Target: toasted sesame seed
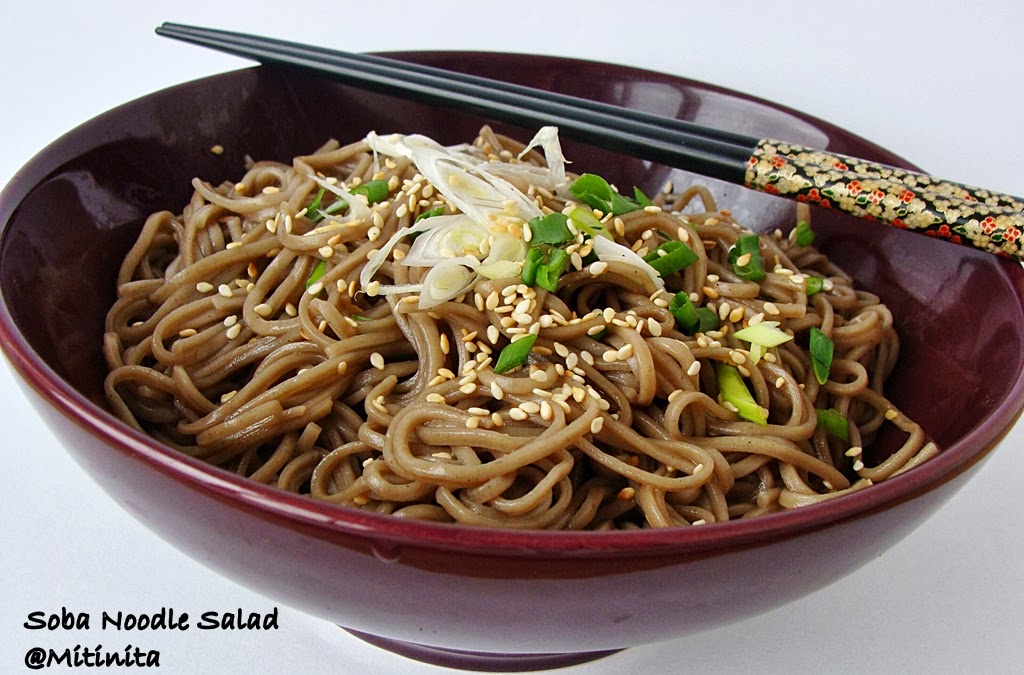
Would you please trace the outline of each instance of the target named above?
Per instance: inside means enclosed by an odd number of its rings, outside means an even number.
[[[235,324],[228,328],[226,335],[229,340],[232,340],[238,337],[241,331],[242,325],[240,324]]]
[[[773,302],[769,301],[764,303],[763,307],[766,313],[772,315],[779,315],[780,311],[776,305]]]
[[[367,231],[367,237],[369,242],[374,242],[380,237],[381,233],[381,228],[375,225],[370,227]]]
[[[616,352],[618,360],[626,360],[630,358],[633,354],[634,350],[632,343],[627,343]]]
[[[751,260],[751,253],[745,253],[737,258],[735,261],[735,265],[741,267],[745,266],[749,264]]]
[[[253,311],[258,315],[262,317],[270,316],[273,312],[272,306],[266,303],[260,303],[253,308]]]
[[[508,414],[514,420],[521,421],[527,419],[528,414],[520,408],[517,407],[510,410]]]
[[[580,358],[586,363],[591,366],[593,366],[595,362],[593,355],[588,351],[584,351],[580,353]]]
[[[888,409],[884,415],[887,420],[892,420],[898,417],[899,413],[894,409]]]
[[[503,400],[505,395],[503,390],[497,381],[492,381],[490,386],[490,390],[493,397],[497,400]]]
[[[587,334],[591,336],[595,336],[605,330],[605,327],[600,325],[596,325],[591,327],[587,330]]]
[[[849,457],[855,457],[862,454],[863,450],[860,446],[851,446],[844,454]]]
[[[233,296],[233,291],[229,285],[225,284],[221,284],[218,288],[218,292],[221,296],[229,298]]]
[[[193,336],[197,334],[196,329],[192,328],[187,328],[179,331],[178,335],[184,338]]]
[[[238,321],[238,315],[230,315],[223,320],[223,325],[226,327],[231,327],[235,325]]]
[[[696,376],[700,372],[701,366],[701,361],[694,361],[687,370],[687,375],[692,376]]]
[[[708,286],[703,286],[702,290],[707,297],[713,300],[719,298],[719,293],[715,289]]]
[[[612,349],[605,351],[602,355],[602,359],[606,362],[610,363],[618,361],[618,354],[617,350]]]
[[[635,489],[632,487],[626,487],[617,492],[616,498],[621,501],[629,501],[635,497]]]
[[[740,365],[736,367],[740,374],[745,377],[751,377],[751,372],[746,366]]]
[[[367,295],[371,297],[375,297],[379,295],[381,285],[379,281],[374,280],[369,282],[366,287],[365,291]]]
[[[378,352],[373,352],[370,356],[370,362],[372,366],[379,370],[384,370],[385,364],[383,356]]]
[[[499,412],[493,412],[490,416],[492,422],[495,427],[500,428],[504,426],[504,420]]]
[[[616,314],[615,308],[607,307],[603,310],[602,314],[605,322],[609,323],[615,318]]]
[[[779,376],[776,380],[774,384],[777,389],[781,389],[785,384],[786,381],[784,376]]]
[[[441,393],[434,392],[427,395],[426,398],[428,402],[444,404],[446,403],[446,399]]]
[[[596,434],[602,430],[604,422],[604,418],[599,416],[595,418],[591,421],[590,428],[591,433]]]
[[[518,406],[519,409],[529,414],[534,414],[539,413],[540,409],[540,405],[534,401],[525,401]]]
[[[858,472],[864,469],[865,467],[864,462],[858,459],[853,463],[853,467],[854,471],[858,471]]]
[[[695,465],[693,470],[693,474],[696,474],[700,472],[704,467],[703,463],[699,463]]]
[[[465,426],[469,429],[476,429],[480,426],[480,421],[479,417],[470,417],[465,421]]]
[[[237,394],[237,390],[232,390],[225,393],[220,397],[220,403],[225,403]]]
[[[490,411],[480,407],[471,407],[467,409],[467,412],[473,415],[486,417],[490,416]]]
[[[307,293],[312,296],[318,295],[323,289],[323,282],[316,282],[307,288]]]
[[[682,389],[677,389],[668,394],[667,400],[671,403],[676,398],[684,393]]]
[[[458,388],[460,392],[467,395],[475,393],[477,389],[477,385],[471,382],[463,385]]]
[[[731,310],[731,305],[727,302],[723,302],[719,307],[718,313],[720,321],[725,321],[728,317]]]
[[[541,417],[545,420],[550,421],[554,416],[552,407],[549,401],[546,400],[541,402],[540,409],[540,413]]]
[[[658,206],[654,205],[649,205],[644,207],[644,211],[648,213],[662,213],[662,208]]]
[[[203,281],[205,282],[200,282],[196,284],[196,290],[202,293],[206,293],[210,292],[214,290],[214,286],[210,283]]]
[[[744,307],[736,307],[729,312],[728,319],[733,322],[738,322],[742,320],[745,313]]]

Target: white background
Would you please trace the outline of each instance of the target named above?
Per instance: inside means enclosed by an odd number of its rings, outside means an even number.
[[[692,77],[781,102],[864,135],[943,177],[1018,194],[1024,192],[1024,89],[1021,82],[1024,5],[1013,0],[849,3],[705,2],[554,3],[547,2],[263,2],[165,2],[5,2],[0,28],[0,184],[58,135],[115,105],[179,82],[248,65],[240,60],[154,36],[153,27],[166,20],[227,28],[361,51],[388,49],[475,49],[543,53],[616,62]],[[60,447],[22,397],[5,362],[0,368],[0,467],[0,673],[17,673],[27,648],[102,644],[116,650],[129,643],[160,650],[163,673],[448,673],[370,647],[329,624],[282,606],[277,632],[119,633],[97,629],[100,611],[153,612],[166,605],[193,613],[210,608],[268,612],[275,604],[213,574],[152,535],[97,488]],[[1024,429],[1019,424],[973,481],[923,527],[869,566],[817,594],[755,619],[693,637],[642,647],[566,671],[574,673],[668,672],[1018,672],[1024,659],[1024,527]],[[21,626],[30,611],[60,611],[61,607],[93,614],[93,630],[81,633],[30,631]]]

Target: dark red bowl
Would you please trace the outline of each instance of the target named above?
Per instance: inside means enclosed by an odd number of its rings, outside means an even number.
[[[513,532],[422,523],[376,516],[279,492],[177,454],[112,418],[103,401],[100,341],[104,314],[112,301],[116,267],[149,212],[180,209],[190,197],[193,175],[220,182],[240,176],[244,156],[287,160],[331,137],[354,139],[370,131],[421,131],[448,143],[471,139],[484,121],[471,116],[259,67],[183,84],[121,106],[77,128],[50,145],[21,170],[0,195],[0,341],[33,404],[76,459],[127,511],[193,558],[272,598],[355,630],[386,639],[459,650],[517,653],[592,652],[657,641],[753,616],[821,588],[870,561],[922,523],[974,473],[1024,408],[1024,273],[1019,265],[942,242],[823,211],[813,215],[825,249],[865,287],[879,293],[894,311],[903,345],[903,358],[891,382],[890,397],[943,447],[941,455],[917,469],[850,496],[761,519],[697,528],[611,533]],[[544,57],[469,53],[415,53],[402,58],[514,81],[895,164],[905,161],[828,123],[759,100],[677,77],[603,64]],[[694,176],[567,141],[566,150],[576,171],[595,170],[617,182],[655,190],[668,178],[681,185]],[[788,202],[709,180],[716,196],[750,226],[763,231],[793,222],[794,207]],[[532,131],[499,127],[526,139]]]

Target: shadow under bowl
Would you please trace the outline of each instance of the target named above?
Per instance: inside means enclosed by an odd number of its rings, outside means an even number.
[[[383,641],[402,641],[431,648],[502,654],[593,653],[681,636],[760,614],[826,586],[870,561],[912,531],[964,484],[1019,416],[1024,402],[1024,275],[1020,266],[984,254],[822,210],[813,214],[822,248],[864,288],[879,293],[893,311],[902,343],[902,359],[890,382],[888,396],[941,446],[942,454],[913,471],[843,498],[764,518],[699,528],[599,533],[500,531],[415,522],[365,513],[290,495],[187,458],[130,429],[109,414],[101,392],[105,370],[100,347],[104,316],[113,299],[116,269],[148,213],[187,204],[194,175],[215,183],[240,176],[245,156],[286,161],[334,136],[345,141],[375,130],[425,133],[450,144],[474,138],[484,119],[259,66],[186,83],[123,105],[65,134],[28,163],[0,194],[0,341],[30,400],[81,466],[133,516],[195,560],[271,598]],[[401,54],[401,58],[547,88],[707,124],[905,166],[904,160],[837,127],[765,101],[677,77],[605,64],[539,56],[437,52]],[[796,211],[789,202],[566,140],[564,148],[576,171],[593,170],[618,183],[655,191],[669,178],[679,185],[702,179],[743,224],[762,231],[791,225]],[[532,131],[494,125],[525,140]]]

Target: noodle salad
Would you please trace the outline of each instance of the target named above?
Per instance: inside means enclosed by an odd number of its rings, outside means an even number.
[[[600,530],[713,524],[811,504],[867,487],[929,459],[939,450],[882,392],[900,350],[892,315],[878,297],[862,290],[815,248],[809,212],[801,206],[792,232],[759,234],[743,227],[699,185],[676,191],[670,184],[651,197],[639,189],[621,190],[597,174],[568,172],[555,127],[544,128],[526,145],[483,128],[473,143],[446,147],[423,135],[370,135],[346,146],[334,141],[290,163],[251,161],[239,182],[214,185],[195,179],[193,197],[180,213],[153,213],[121,266],[105,328],[106,396],[117,417],[182,452],[248,478],[318,499],[395,516],[494,527]],[[887,423],[902,431],[902,445],[880,462],[867,451]]]

